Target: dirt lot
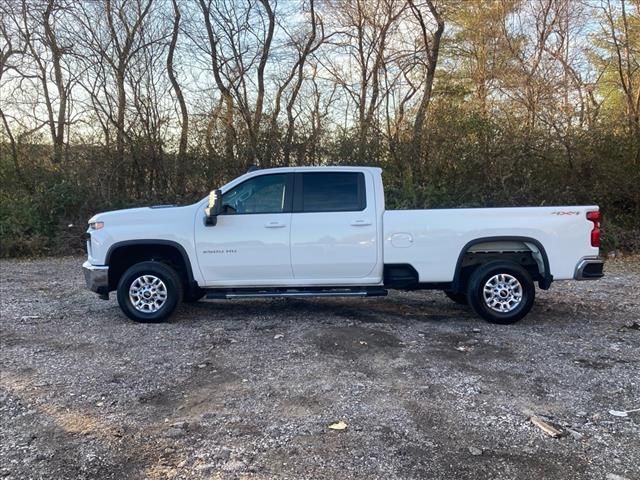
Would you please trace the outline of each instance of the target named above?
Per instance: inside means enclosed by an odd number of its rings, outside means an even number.
[[[609,262],[604,281],[555,284],[550,292],[540,292],[533,312],[519,324],[504,327],[486,324],[439,292],[395,293],[386,298],[352,299],[209,301],[182,307],[170,324],[138,325],[123,317],[114,298],[106,303],[84,289],[79,258],[1,262],[0,478],[247,478],[310,478],[605,479],[640,479],[640,412],[622,418],[608,412],[640,407],[640,257]],[[553,439],[529,421],[532,414],[561,429],[562,436]],[[327,427],[340,419],[349,426],[342,432]]]

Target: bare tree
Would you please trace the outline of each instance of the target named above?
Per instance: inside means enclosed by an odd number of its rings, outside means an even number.
[[[550,42],[561,22],[562,17],[556,6],[555,0],[537,0],[527,5],[528,11],[517,10],[513,15],[513,24],[510,29],[508,16],[503,24],[503,34],[508,46],[513,62],[512,72],[502,84],[502,92],[524,107],[525,113],[524,125],[527,132],[533,132],[541,113],[541,106],[543,102],[552,92],[548,82],[556,83],[558,76],[553,64],[547,61]]]
[[[58,103],[57,122],[52,126],[52,130],[54,150],[54,159],[55,163],[60,163],[62,156],[62,150],[64,146],[64,138],[67,103],[67,97],[68,85],[62,73],[62,57],[66,48],[59,44],[52,22],[52,18],[55,9],[60,8],[55,5],[54,0],[49,0],[43,16],[43,23],[46,42],[45,42],[51,53],[51,62],[53,67],[54,77],[54,83],[57,89],[58,95]]]
[[[326,40],[324,29],[324,24],[315,11],[314,0],[310,0],[309,5],[309,18],[310,30],[303,44],[302,49],[298,49],[298,54],[297,59],[292,67],[287,80],[278,91],[278,96],[280,96],[284,88],[295,78],[294,82],[286,104],[287,126],[283,144],[283,149],[284,165],[287,166],[292,162],[290,158],[295,129],[295,124],[296,118],[294,114],[294,109],[305,78],[305,66],[310,56],[319,49]],[[277,112],[280,108],[279,103],[279,98],[276,101],[276,111],[273,118],[277,118]]]
[[[118,162],[123,166],[125,162],[125,119],[127,100],[125,85],[127,69],[133,56],[142,46],[138,41],[140,28],[151,7],[153,0],[135,0],[133,9],[127,9],[127,3],[123,1],[118,5],[114,4],[113,0],[105,0],[105,14],[109,32],[108,43],[99,46],[99,53],[114,70],[117,96],[117,105],[115,122],[116,132],[116,146]],[[109,54],[113,52],[114,56]]]
[[[126,147],[132,143],[129,128],[132,123],[127,121],[127,110],[133,106],[135,111],[136,104],[132,89],[127,87],[128,78],[139,53],[157,40],[142,35],[143,26],[147,20],[154,0],[105,0],[104,3],[77,3],[73,11],[76,35],[75,55],[83,73],[79,84],[88,96],[88,102],[104,134],[106,144],[110,146],[115,135],[115,150],[110,178],[114,178],[116,191],[121,191],[125,189],[128,180],[139,185],[139,179],[134,180],[128,167],[137,161],[135,156],[128,157]],[[134,165],[133,171],[140,173],[139,165]]]
[[[381,84],[383,80],[390,40],[397,25],[397,21],[406,9],[406,2],[402,0],[378,0],[371,2],[360,0],[353,2],[339,0],[331,5],[335,15],[336,29],[340,29],[342,41],[337,45],[349,55],[348,69],[344,67],[338,57],[324,59],[324,66],[353,102],[357,112],[358,144],[357,154],[360,161],[368,161],[367,143],[371,140],[372,129],[381,105]],[[354,65],[355,74],[350,66]]]
[[[165,149],[169,134],[168,127],[176,109],[170,94],[172,87],[166,71],[166,51],[169,45],[164,41],[168,34],[168,26],[159,15],[154,19],[150,17],[142,26],[139,33],[140,41],[143,46],[132,60],[126,76],[127,89],[131,92],[133,109],[129,109],[129,135],[135,139],[131,147],[132,166],[136,169],[136,174],[132,180],[141,192],[145,190],[160,191],[172,190],[174,186],[165,163]]]
[[[428,25],[426,14],[424,7],[413,0],[408,0],[412,11],[420,27],[421,38],[426,58],[426,72],[422,95],[418,108],[414,122],[414,142],[419,145],[421,141],[424,125],[432,95],[434,81],[440,48],[441,39],[445,28],[445,23],[443,15],[436,5],[434,0],[426,0],[426,5],[430,16],[435,20],[436,26],[435,31],[431,32]]]
[[[181,124],[180,137],[178,146],[176,172],[176,190],[179,194],[184,192],[184,181],[185,177],[184,173],[184,169],[188,169],[187,161],[187,149],[188,143],[189,121],[188,112],[185,99],[180,84],[177,79],[174,68],[174,57],[180,29],[181,15],[179,5],[177,0],[172,0],[174,15],[173,25],[167,58],[167,73],[169,78],[178,103],[181,117]]]
[[[630,27],[626,0],[619,0],[619,21],[616,21],[616,14],[610,0],[606,0],[602,7],[604,11],[614,53],[615,68],[626,105],[628,129],[640,138],[640,60],[634,56],[640,56],[640,52],[632,47],[632,35]],[[636,5],[636,15],[640,17],[640,5]],[[637,23],[639,18],[635,18]]]
[[[112,0],[105,0],[105,7],[108,26],[111,34],[110,45],[115,51],[116,57],[115,62],[111,57],[107,57],[114,68],[117,89],[116,146],[119,161],[124,165],[125,123],[126,95],[125,86],[125,77],[128,66],[133,54],[137,49],[135,45],[137,35],[150,8],[153,0],[148,0],[142,4],[142,0],[135,1],[136,15],[131,19],[127,18],[124,1],[118,8],[114,16],[114,6]]]
[[[267,26],[262,45],[259,62],[257,70],[257,97],[255,103],[254,116],[252,125],[248,125],[250,134],[252,138],[252,144],[251,146],[253,159],[257,156],[257,143],[263,112],[265,89],[265,70],[269,57],[275,26],[275,14],[268,0],[259,0],[263,7],[267,18]]]
[[[6,11],[2,7],[0,18],[0,39],[2,39],[2,46],[0,50],[0,87],[1,91],[6,92],[6,88],[3,82],[6,73],[12,71],[20,73],[19,68],[20,60],[16,59],[24,56],[27,52],[27,48],[24,43],[24,39],[17,30],[11,30],[9,18],[10,12]],[[0,117],[2,120],[3,127],[9,141],[10,154],[17,177],[21,180],[27,189],[31,191],[31,186],[25,179],[20,164],[18,149],[18,143],[10,125],[10,120],[7,113],[2,109],[2,103],[0,103]]]
[[[66,123],[70,78],[63,75],[63,57],[67,49],[60,45],[59,38],[54,26],[54,16],[63,8],[54,0],[48,0],[44,10],[27,2],[27,0],[22,0],[20,14],[19,35],[24,39],[27,51],[34,66],[34,75],[40,85],[43,95],[42,102],[46,110],[47,123],[53,148],[52,162],[57,163],[61,162],[64,145],[64,136]],[[56,89],[54,94],[50,89],[51,85]]]
[[[216,85],[221,95],[222,101],[224,105],[225,155],[225,159],[230,166],[233,163],[234,157],[235,131],[234,126],[234,101],[229,80],[224,80],[222,71],[224,59],[220,59],[219,44],[219,39],[217,34],[214,29],[212,17],[216,13],[213,9],[211,0],[198,0],[199,4],[204,20],[209,46],[210,63]]]

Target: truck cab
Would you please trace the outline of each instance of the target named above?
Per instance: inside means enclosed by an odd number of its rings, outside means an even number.
[[[384,209],[384,198],[375,187],[377,169],[319,168],[274,170],[265,173],[258,171],[221,189],[222,208],[214,228],[203,222],[195,222],[195,236],[198,264],[205,287],[284,285],[379,285],[382,277],[382,213]],[[205,204],[195,216],[205,217]]]

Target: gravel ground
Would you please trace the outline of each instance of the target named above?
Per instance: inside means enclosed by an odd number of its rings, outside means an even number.
[[[501,479],[640,479],[640,412],[617,418],[608,411],[640,408],[640,256],[608,262],[606,278],[598,282],[556,283],[549,292],[540,292],[532,314],[514,326],[487,325],[464,307],[453,304],[440,292],[394,293],[387,298],[206,301],[181,307],[170,323],[155,325],[133,324],[122,315],[113,296],[107,303],[84,289],[79,257],[1,262],[0,478],[109,479],[138,478],[301,478],[408,479],[412,478]],[[534,415],[562,432],[554,439],[529,421]],[[348,425],[342,432],[327,428],[340,419]]]

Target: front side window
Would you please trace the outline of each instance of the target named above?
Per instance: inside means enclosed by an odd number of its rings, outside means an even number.
[[[222,201],[223,206],[222,208],[223,214],[252,214],[283,213],[285,210],[285,200],[287,183],[285,174],[274,174],[272,175],[264,175],[252,178],[234,187],[223,194]]]
[[[330,212],[363,211],[366,207],[364,180],[364,174],[357,172],[314,172],[302,174],[302,212]]]

